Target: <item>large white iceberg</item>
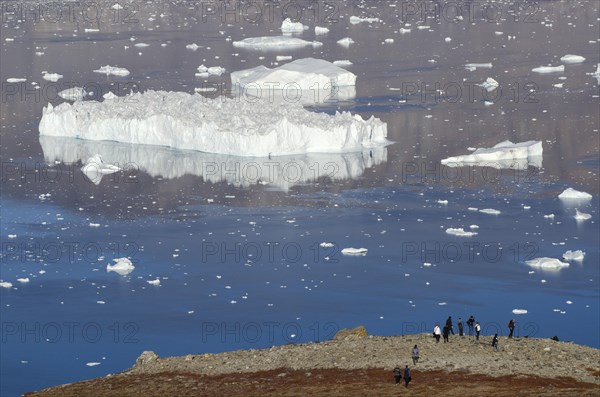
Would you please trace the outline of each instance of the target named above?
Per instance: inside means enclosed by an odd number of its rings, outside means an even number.
[[[441,163],[450,167],[456,167],[468,165],[475,165],[492,167],[497,168],[516,168],[520,169],[525,168],[529,165],[541,168],[543,149],[541,141],[530,141],[515,143],[507,140],[499,143],[491,148],[479,148],[470,154],[446,158],[441,160]]]
[[[200,95],[181,92],[149,91],[143,93],[132,93],[118,100],[102,101],[79,101],[72,104],[63,103],[55,107],[50,104],[44,108],[39,127],[40,135],[61,136],[93,140],[108,140],[138,144],[156,145],[214,153],[261,157],[311,153],[352,152],[387,144],[387,124],[372,116],[369,120],[346,112],[331,115],[308,111],[298,103],[272,103],[263,100],[251,101],[221,97],[212,99]]]
[[[263,96],[270,95],[276,99],[299,100],[303,103],[310,102],[324,102],[334,100],[345,100],[353,98],[356,94],[355,86],[356,78],[355,74],[322,59],[305,58],[296,60],[276,68],[271,69],[261,65],[256,67],[235,72],[231,74],[232,87],[239,90],[245,90],[247,95],[257,94]],[[273,95],[274,90],[283,91]]]
[[[559,199],[563,200],[584,201],[591,200],[593,196],[587,192],[579,191],[575,189],[571,188],[567,188],[560,194],[558,196]]]
[[[265,36],[261,37],[246,38],[240,41],[234,41],[233,44],[234,47],[244,48],[258,50],[278,50],[287,48],[294,49],[300,48],[308,46],[318,47],[322,46],[322,42],[315,41],[311,42],[294,37],[286,36]]]
[[[189,175],[200,177],[206,182],[215,183],[226,183],[243,188],[258,185],[265,185],[270,189],[288,190],[294,186],[314,182],[323,178],[327,178],[335,182],[362,177],[366,170],[387,161],[387,148],[382,146],[363,151],[347,153],[316,153],[270,158],[242,157],[187,150],[178,150],[152,145],[138,145],[107,141],[96,141],[41,135],[39,139],[45,161],[52,163],[72,164],[85,161],[96,152],[125,170],[128,176],[133,171],[147,172],[150,176],[173,179]]]

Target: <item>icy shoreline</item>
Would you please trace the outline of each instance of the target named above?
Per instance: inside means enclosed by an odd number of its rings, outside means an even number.
[[[212,153],[260,157],[312,153],[337,153],[358,151],[387,144],[387,124],[374,117],[364,121],[360,116],[345,112],[332,115],[308,111],[297,103],[270,103],[266,100],[250,101],[220,97],[213,99],[181,92],[147,91],[100,102],[92,101],[78,101],[72,104],[64,103],[54,107],[50,104],[44,108],[39,127],[40,135],[69,137],[92,140],[104,140],[140,144],[156,145]]]

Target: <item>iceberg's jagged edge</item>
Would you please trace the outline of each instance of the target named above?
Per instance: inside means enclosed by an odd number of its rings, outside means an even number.
[[[222,97],[211,99],[198,94],[190,94],[182,92],[146,91],[99,102],[93,101],[78,101],[72,104],[64,103],[54,107],[50,104],[44,108],[39,127],[40,135],[71,137],[92,140],[105,140],[139,144],[155,145],[213,153],[259,157],[290,155],[308,153],[334,153],[358,151],[388,144],[386,123],[372,116],[367,121],[346,111],[332,115],[308,111],[298,103],[270,103],[266,100],[249,101],[238,98],[228,98]]]

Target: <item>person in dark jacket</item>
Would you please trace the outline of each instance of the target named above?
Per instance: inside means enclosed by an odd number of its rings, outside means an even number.
[[[513,337],[513,333],[515,326],[515,320],[513,319],[511,319],[508,324],[508,327],[510,332],[508,338],[512,338]]]
[[[408,385],[412,379],[411,376],[411,372],[407,364],[404,370],[404,373],[405,387],[408,387]]]
[[[397,385],[399,384],[401,379],[402,379],[401,373],[401,369],[399,367],[395,367],[393,371],[394,375],[395,383]]]
[[[449,316],[446,322],[446,326],[448,326],[450,332],[454,335],[452,319],[451,316]]]
[[[459,317],[457,324],[458,326],[459,336],[464,336],[464,327],[463,323],[462,318]]]
[[[473,315],[471,315],[469,319],[468,318],[467,323],[469,331],[469,335],[470,337],[473,336],[474,328],[474,326],[475,320]]]
[[[444,343],[448,343],[449,341],[450,327],[447,325],[445,325],[443,329],[443,337]]]
[[[492,343],[493,348],[494,346],[494,351],[498,352],[499,351],[498,346],[498,334],[496,333],[493,338]]]
[[[412,354],[413,365],[416,365],[420,357],[420,353],[418,348],[415,344],[411,352]]]

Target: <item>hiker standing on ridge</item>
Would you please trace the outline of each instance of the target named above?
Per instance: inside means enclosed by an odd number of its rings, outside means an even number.
[[[436,343],[440,343],[439,342],[441,335],[441,331],[438,323],[437,322],[434,328],[433,334],[436,340]]]
[[[459,336],[464,336],[464,327],[463,323],[462,318],[459,317],[457,325],[458,325]]]
[[[479,340],[480,330],[481,332],[481,327],[479,322],[476,322],[475,327],[476,336],[476,340]]]
[[[513,337],[513,333],[515,326],[515,320],[513,319],[511,319],[508,324],[508,327],[510,332],[508,338],[512,338]]]
[[[494,346],[494,351],[497,352],[499,351],[498,346],[498,334],[496,333],[493,338],[492,343],[493,348]]]
[[[419,359],[420,355],[419,349],[418,348],[415,344],[412,350],[412,355],[413,365],[416,365]]]
[[[471,315],[467,321],[467,323],[469,330],[469,337],[473,336],[474,328],[474,326],[475,320],[473,315]]]
[[[446,321],[446,326],[448,326],[450,332],[454,335],[453,327],[452,318],[450,315]]]
[[[411,372],[408,366],[407,364],[404,370],[404,373],[405,387],[408,387],[408,385],[410,382],[412,378],[411,377]]]

